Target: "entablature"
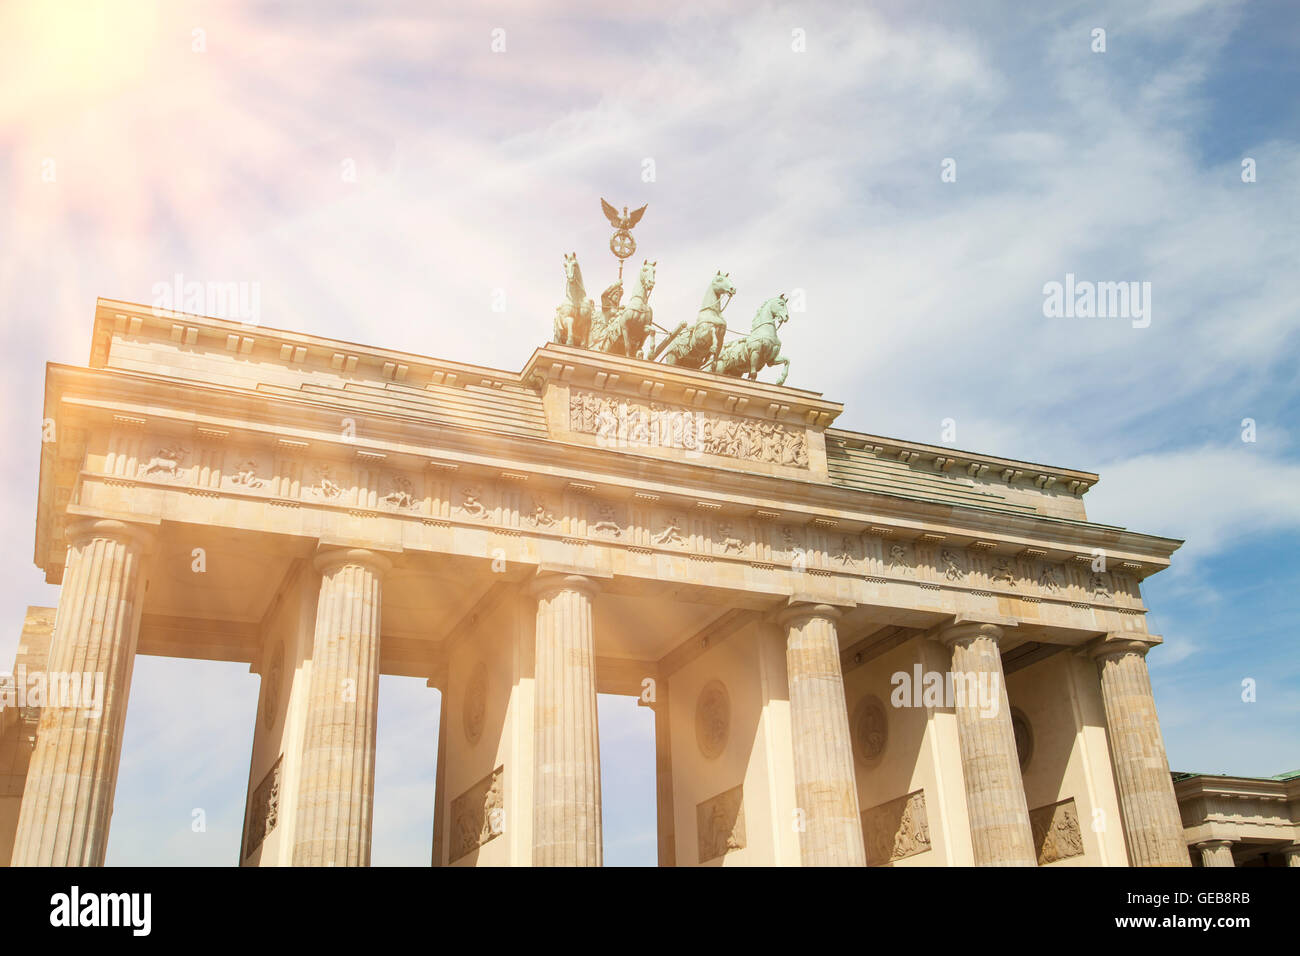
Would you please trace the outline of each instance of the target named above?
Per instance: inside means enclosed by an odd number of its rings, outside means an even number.
[[[81,435],[82,458],[73,464],[69,442],[57,444],[62,493],[42,479],[44,566],[51,581],[62,573],[61,524],[66,513],[136,516],[154,521],[181,520],[307,536],[328,532],[415,550],[444,550],[481,558],[499,547],[514,562],[580,553],[619,574],[650,579],[696,576],[736,590],[780,594],[814,587],[841,593],[850,601],[941,609],[956,599],[1012,606],[1015,614],[1088,632],[1143,630],[1140,578],[1166,565],[1176,543],[1098,525],[902,499],[780,476],[728,470],[704,463],[601,454],[599,449],[413,422],[397,423],[389,432],[343,433],[327,411],[287,397],[267,397],[231,415],[212,389],[111,372],[52,367],[49,399],[62,436]],[[679,561],[694,562],[695,572],[682,572]],[[105,375],[113,377],[111,396],[103,390]]]

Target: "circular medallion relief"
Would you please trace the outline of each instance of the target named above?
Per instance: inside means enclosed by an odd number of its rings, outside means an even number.
[[[718,757],[725,748],[729,737],[730,717],[730,701],[725,685],[720,681],[715,679],[707,683],[701,691],[697,702],[696,713],[696,733],[698,746],[705,757],[710,759]]]
[[[1033,732],[1028,719],[1023,712],[1016,708],[1012,708],[1011,713],[1013,731],[1020,769],[1023,773],[1032,757],[1033,749]]]
[[[487,675],[486,666],[480,661],[474,667],[469,678],[463,703],[462,720],[466,738],[472,744],[477,743],[483,732],[486,709]]]
[[[884,704],[876,696],[868,695],[861,699],[855,708],[851,724],[851,734],[855,756],[862,764],[871,765],[880,760],[886,747],[888,736],[888,720]]]
[[[263,723],[264,729],[269,730],[274,726],[277,717],[278,703],[283,675],[285,651],[283,640],[277,644],[272,656],[270,665],[264,677],[264,690]]]

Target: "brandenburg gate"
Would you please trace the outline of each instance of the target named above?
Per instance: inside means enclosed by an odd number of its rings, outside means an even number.
[[[102,711],[45,705],[35,723],[24,778],[0,821],[15,865],[103,864],[134,662],[139,654],[247,663],[259,681],[240,865],[367,865],[370,859],[379,674],[415,676],[440,690],[433,865],[600,865],[603,860],[597,694],[633,695],[654,712],[660,865],[1189,865],[1144,656],[1162,640],[1147,631],[1141,581],[1167,566],[1180,542],[1088,521],[1083,500],[1098,475],[835,428],[842,406],[816,392],[758,380],[757,371],[787,361],[763,344],[788,316],[784,296],[763,303],[750,338],[724,346],[719,318],[734,289],[719,272],[695,324],[656,344],[647,309],[655,263],[644,263],[628,306],[617,289],[597,306],[574,297],[557,311],[555,340],[536,349],[520,371],[504,371],[101,298],[87,367],[48,365],[34,560],[61,592],[53,624],[34,611],[31,637],[48,672],[103,674]]]

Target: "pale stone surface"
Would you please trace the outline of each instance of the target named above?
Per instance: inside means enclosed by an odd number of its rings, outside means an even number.
[[[958,695],[955,703],[971,835],[976,866],[1032,866],[1037,864],[999,649],[1003,629],[990,623],[960,622],[942,630],[938,638],[952,648],[952,671],[956,682],[974,678],[974,686],[987,688],[991,698],[996,687],[996,706],[983,708],[977,694]]]
[[[600,777],[592,600],[597,586],[592,579],[578,575],[556,574],[541,576],[531,588],[537,597],[534,765],[534,866],[601,866],[602,860]]]
[[[804,829],[799,838],[803,866],[866,866],[866,861],[853,766],[854,761],[836,631],[837,610],[829,605],[802,603],[786,609],[781,618],[787,633],[786,650],[794,756],[796,801],[804,816]]]
[[[1132,866],[1190,866],[1190,862],[1182,835],[1182,826],[1145,661],[1149,643],[1116,634],[1098,643],[1093,649],[1098,664],[1109,739],[1118,793]]]
[[[106,847],[145,583],[142,566],[153,535],[147,528],[122,522],[88,520],[76,523],[69,530],[69,560],[47,667],[51,674],[78,674],[104,680],[100,715],[83,700],[75,706],[53,706],[50,700],[43,711],[28,774],[16,834],[13,865],[66,866],[103,865]]]
[[[382,554],[364,549],[323,549],[314,560],[322,578],[317,612],[293,858],[294,865],[323,866],[369,866],[373,799],[376,719],[378,696],[382,578],[392,562]]]

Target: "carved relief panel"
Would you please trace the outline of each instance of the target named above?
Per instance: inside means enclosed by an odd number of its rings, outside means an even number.
[[[1076,805],[1073,797],[1065,800],[1030,811],[1029,818],[1039,866],[1060,860],[1083,855],[1085,851]]]
[[[345,499],[346,493],[340,467],[330,462],[317,462],[308,472],[309,485],[308,490],[309,498],[326,503],[342,503]]]
[[[697,846],[699,863],[704,863],[746,846],[746,839],[743,800],[743,785],[738,785],[697,805]]]
[[[796,468],[807,468],[809,463],[806,430],[786,424],[643,401],[574,390],[570,396],[569,426],[574,431],[594,435],[601,446],[634,449],[648,447],[669,448]]]
[[[868,866],[880,866],[931,850],[931,845],[924,791],[919,790],[868,809],[861,815],[867,862]]]
[[[278,820],[278,806],[283,755],[281,754],[253,792],[248,809],[244,853],[245,859],[258,849],[276,825]]]
[[[885,751],[888,739],[888,717],[886,709],[880,699],[872,695],[867,695],[860,700],[854,709],[850,726],[854,755],[863,766],[872,767],[879,763]]]
[[[695,720],[697,744],[705,757],[711,759],[718,757],[724,750],[729,738],[731,711],[729,695],[725,686],[721,681],[715,679],[708,682],[701,691],[697,701]]]
[[[262,489],[267,485],[262,473],[262,468],[257,457],[253,454],[246,454],[237,455],[233,469],[233,473],[230,477],[231,484],[243,490],[255,490]]]
[[[453,862],[484,845],[504,832],[505,822],[503,788],[503,767],[501,765],[452,801],[450,811],[451,837],[449,861]]]
[[[152,480],[161,480],[178,482],[187,478],[191,453],[180,441],[172,440],[144,446],[149,449],[146,459],[142,462],[141,478]]]

